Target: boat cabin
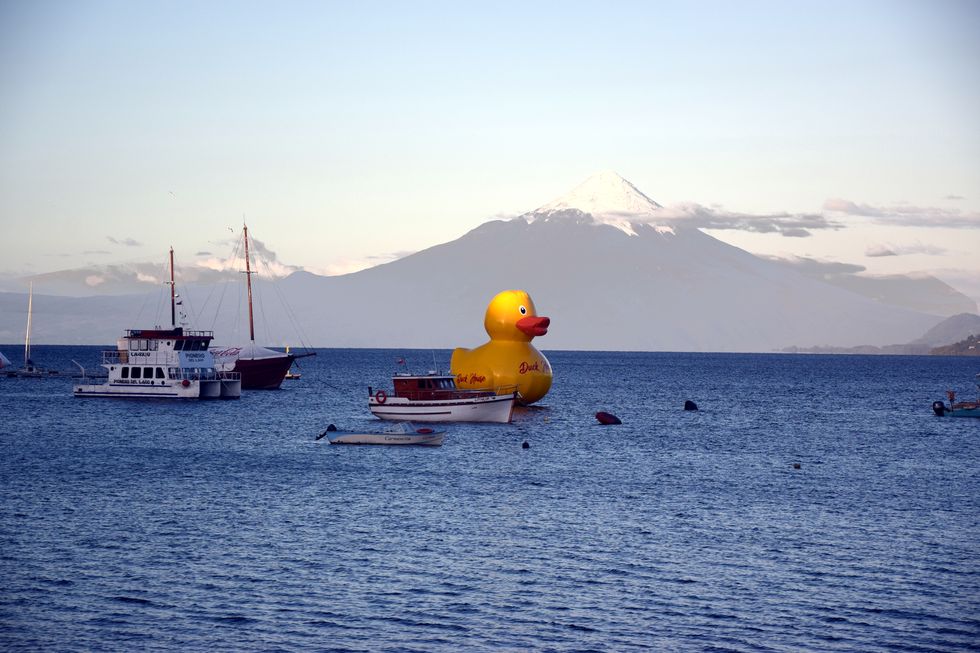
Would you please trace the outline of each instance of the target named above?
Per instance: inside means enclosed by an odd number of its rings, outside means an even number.
[[[469,390],[462,390],[456,387],[453,375],[423,375],[419,376],[407,375],[396,375],[393,379],[395,396],[415,400],[444,400],[465,397],[492,396],[496,393],[491,391]]]
[[[113,378],[124,383],[147,385],[161,383],[165,380],[196,380],[217,378],[212,355],[208,349],[213,336],[213,331],[185,331],[181,326],[170,329],[137,329],[127,330],[125,335],[118,340],[116,351],[103,351],[103,365],[108,366],[110,374]]]

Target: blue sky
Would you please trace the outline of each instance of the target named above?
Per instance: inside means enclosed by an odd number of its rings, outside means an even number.
[[[980,11],[976,2],[792,2],[476,3],[14,2],[0,1],[0,219],[6,244],[0,275],[15,276],[86,265],[160,259],[169,245],[189,254],[216,247],[243,216],[282,262],[321,272],[340,271],[456,238],[486,220],[528,211],[562,194],[596,171],[613,168],[663,205],[689,201],[738,213],[823,212],[831,199],[869,208],[842,218],[850,228],[799,238],[726,230],[711,233],[757,253],[813,256],[865,265],[873,272],[945,271],[950,279],[980,274]],[[956,214],[957,228],[940,227],[930,219]],[[886,217],[905,206],[906,223]]]

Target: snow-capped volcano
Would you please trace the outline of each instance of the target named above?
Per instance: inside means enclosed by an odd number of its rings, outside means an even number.
[[[553,217],[586,214],[591,217],[594,223],[610,225],[630,235],[636,235],[633,223],[644,223],[649,224],[657,219],[657,214],[663,207],[640,191],[631,183],[613,171],[603,171],[591,177],[565,195],[536,209],[522,217],[531,222],[542,219],[547,220]],[[657,231],[674,233],[669,226],[661,226]]]

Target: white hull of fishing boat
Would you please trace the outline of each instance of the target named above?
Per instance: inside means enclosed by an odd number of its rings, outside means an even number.
[[[334,430],[332,425],[317,438],[328,437],[330,444],[387,445],[441,446],[443,442],[446,432],[424,427],[420,428],[408,422],[403,422],[381,432],[363,431],[346,431]]]
[[[369,397],[369,409],[376,417],[386,420],[411,420],[421,422],[476,422],[507,423],[511,421],[516,398],[516,393],[504,395],[458,399],[436,400],[416,400],[400,397],[388,397],[382,404],[375,396]]]

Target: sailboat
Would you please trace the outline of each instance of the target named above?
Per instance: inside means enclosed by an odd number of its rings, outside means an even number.
[[[16,370],[7,371],[7,376],[10,377],[14,376],[24,378],[42,378],[48,376],[56,376],[60,373],[56,370],[46,370],[36,365],[31,358],[31,346],[30,342],[32,325],[33,283],[29,284],[29,296],[27,322],[25,336],[24,362],[23,367]]]
[[[256,345],[255,340],[251,275],[255,273],[251,268],[248,232],[247,225],[243,225],[246,276],[250,341],[247,345],[227,347],[212,347],[210,350],[214,356],[217,369],[240,373],[243,389],[279,389],[294,361],[298,358],[315,355],[315,351],[298,355],[288,352],[284,353]]]

